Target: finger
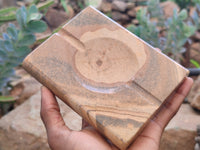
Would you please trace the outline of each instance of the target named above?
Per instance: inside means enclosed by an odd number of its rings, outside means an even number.
[[[165,127],[168,123],[171,120],[178,110],[184,99],[186,97],[190,90],[193,83],[193,80],[190,78],[186,78],[182,84],[181,85],[169,99],[161,106],[159,110],[156,114],[152,120],[150,120],[144,129],[140,134],[133,144],[130,146],[130,150],[134,149],[134,150],[138,149],[137,148],[141,150],[146,149],[146,145],[142,144],[145,142],[148,146],[148,142],[149,144],[150,145],[149,149],[158,149],[159,144],[162,133]]]
[[[53,93],[45,87],[42,87],[41,92],[41,117],[44,124],[48,132],[54,129],[58,129],[64,127],[66,127],[63,119],[60,113],[60,109],[57,101]]]
[[[173,117],[177,112],[181,105],[184,99],[188,94],[192,86],[193,82],[193,80],[191,78],[187,77],[181,85],[172,95],[172,96],[167,99],[160,108],[155,116],[154,115],[153,121],[154,121],[162,128],[160,129],[164,129],[165,127],[168,123]]]

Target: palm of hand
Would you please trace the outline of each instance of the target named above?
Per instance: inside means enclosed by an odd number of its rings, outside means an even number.
[[[54,133],[54,137],[50,138],[49,143],[52,150],[117,150],[119,149],[112,144],[107,142],[108,141],[95,130],[91,127],[87,127],[80,131],[71,131],[71,133],[69,135],[66,127],[66,129],[63,128],[60,132],[57,129],[57,137]],[[151,139],[150,137],[140,136],[139,136],[136,141],[129,149],[132,150],[142,150],[142,146],[144,150],[145,149],[148,147],[149,149],[156,150],[158,149],[159,143],[154,140],[156,139]],[[142,141],[142,143],[139,142]]]
[[[60,113],[59,107],[54,95],[51,91],[44,87],[42,91],[41,117],[47,130],[48,142],[52,150],[117,150],[117,147],[110,143],[93,128],[87,124],[83,123],[83,127],[81,131],[72,131],[66,126]],[[144,129],[132,144],[130,145],[129,150],[158,150],[161,136],[164,129],[167,124],[171,120],[178,110],[181,104],[185,97],[188,93],[191,87],[193,82],[191,78],[186,78],[182,85],[178,88],[170,99],[166,100],[165,102],[156,114],[148,123]]]

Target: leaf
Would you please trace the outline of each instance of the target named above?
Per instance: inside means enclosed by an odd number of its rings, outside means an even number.
[[[4,40],[8,40],[9,42],[10,39],[7,33],[3,33],[2,35],[4,39]]]
[[[27,11],[25,7],[23,5],[21,8],[17,10],[16,17],[17,21],[22,29],[26,26],[27,18]]]
[[[17,63],[16,64],[17,61],[15,60],[19,58],[9,57],[13,59],[8,62],[6,62],[5,66],[6,64],[6,68],[11,69],[18,66],[21,62]]]
[[[45,3],[40,3],[42,4],[38,7],[39,11],[41,11],[48,8],[49,7],[54,4],[54,0],[51,0],[47,1],[43,2]]]
[[[19,8],[16,13],[16,19],[21,28],[23,28],[24,24],[23,25],[23,20],[21,16],[21,10]]]
[[[42,14],[40,14],[36,6],[37,5],[31,5],[31,6],[28,11],[28,21],[26,22],[30,22],[32,20],[40,20],[42,18]]]
[[[2,40],[0,40],[0,51],[4,51],[4,41]]]
[[[195,33],[196,29],[194,26],[191,26],[184,24],[183,29],[182,33],[183,32],[184,32],[184,36],[189,37]]]
[[[85,0],[86,7],[87,6],[89,6],[90,5],[96,8],[100,5],[101,1],[97,0]]]
[[[36,40],[35,36],[31,34],[27,34],[29,35],[24,35],[23,38],[18,41],[18,44],[22,46],[28,46],[33,44]]]
[[[47,26],[45,22],[40,20],[36,20],[38,21],[34,20],[32,21],[27,24],[28,31],[29,30],[34,33],[39,33],[44,32],[47,28]]]
[[[6,40],[4,43],[4,46],[7,51],[10,52],[14,51],[14,50],[13,46],[11,42]]]
[[[42,18],[42,14],[38,13],[34,13],[30,14],[28,18],[28,22],[32,21],[33,20],[40,20]]]
[[[178,15],[178,18],[183,21],[183,20],[187,19],[188,15],[186,10],[184,9],[182,10],[181,11]]]
[[[199,28],[200,26],[200,21],[199,16],[197,11],[195,10],[191,17],[192,17],[192,19],[196,27]]]
[[[9,14],[11,15],[1,16],[0,14],[0,21],[1,23],[4,22],[12,21],[16,19],[15,14]]]
[[[172,16],[174,23],[176,21],[178,16],[177,9],[173,9],[173,18]]]
[[[66,0],[61,0],[61,3],[66,13],[68,13],[69,12],[67,7]]]
[[[17,40],[18,36],[16,28],[8,27],[7,30],[8,35],[15,41]]]
[[[0,78],[0,93],[2,91],[5,86],[6,86],[8,81],[9,81],[9,78],[5,77],[1,77],[3,78]],[[0,74],[0,76],[1,76],[1,75]]]
[[[21,32],[19,35],[19,41],[22,37],[23,39],[23,36],[33,34],[28,28],[25,28],[19,32]]]
[[[10,23],[9,22],[9,27],[13,28],[17,28],[16,27],[14,24]]]
[[[200,64],[195,60],[194,59],[190,59],[190,61],[196,68],[200,68]]]
[[[4,70],[11,70],[17,65],[9,62],[6,62],[5,65]]]
[[[37,4],[41,1],[39,0],[33,0],[32,4],[38,5]]]
[[[21,47],[17,47],[15,50],[17,58],[18,57],[25,57],[31,50],[28,46],[25,46]]]
[[[0,61],[4,61],[3,62],[7,59],[7,55],[5,51],[0,50]]]
[[[1,76],[6,77],[10,77],[10,76],[15,74],[15,70],[13,69],[5,69],[7,70],[3,70],[1,73]]]
[[[177,45],[179,47],[185,46],[183,45],[187,42],[187,38],[185,38],[178,40]]]
[[[10,7],[6,8],[0,9],[0,15],[8,14],[9,13],[17,10],[17,8],[15,7]]]
[[[142,23],[142,20],[145,19],[146,19],[146,15],[147,11],[146,9],[142,9],[138,10],[138,11],[136,15],[137,20],[141,23]]]
[[[5,61],[4,62],[3,58],[0,57],[0,66],[3,66]]]
[[[28,11],[29,14],[36,13],[38,13],[38,9],[37,9],[36,5],[31,5]]]
[[[16,99],[16,97],[12,96],[0,96],[0,102],[14,102]]]
[[[28,13],[25,6],[23,6],[21,7],[23,22],[24,20],[24,24],[26,24],[27,20],[27,15]]]
[[[135,25],[132,24],[128,26],[127,29],[128,30],[133,33],[134,33]]]

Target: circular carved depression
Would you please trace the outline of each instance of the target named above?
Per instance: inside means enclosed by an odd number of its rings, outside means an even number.
[[[118,40],[109,38],[97,38],[85,42],[84,44],[86,48],[84,52],[78,50],[75,55],[75,66],[77,70],[84,78],[96,83],[111,84],[122,82],[125,82],[129,81],[134,78],[134,76],[137,72],[139,68],[138,64],[138,60],[134,52],[124,43]]]

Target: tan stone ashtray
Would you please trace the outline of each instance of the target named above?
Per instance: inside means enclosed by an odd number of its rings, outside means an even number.
[[[92,7],[88,7],[75,17],[68,23],[57,33],[52,36],[35,50],[24,60],[23,64],[24,68],[43,84],[52,90],[55,94],[105,136],[121,149],[126,149],[145,125],[148,120],[160,106],[163,102],[183,80],[188,74],[187,70],[163,54],[159,53],[146,43]]]

